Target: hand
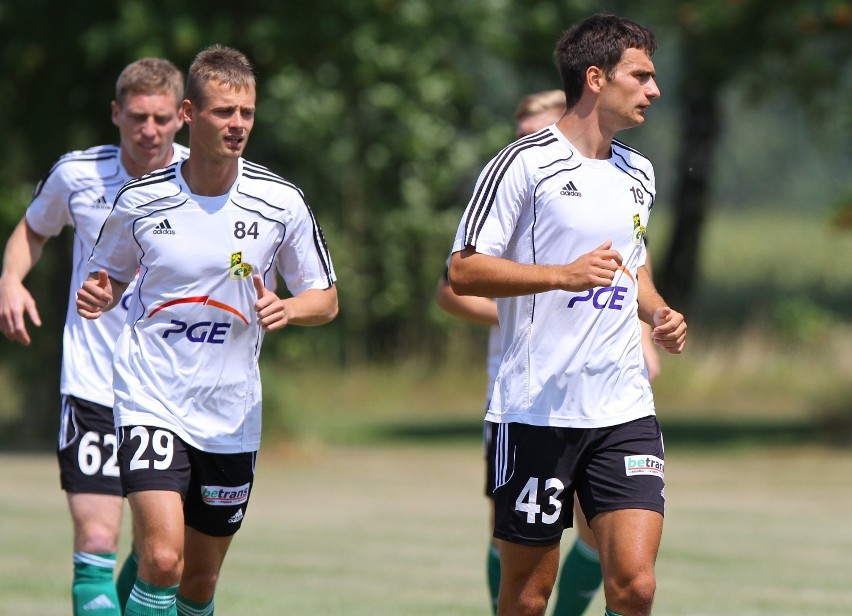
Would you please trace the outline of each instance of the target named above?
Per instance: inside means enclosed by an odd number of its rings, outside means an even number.
[[[682,352],[685,342],[687,325],[682,314],[668,307],[660,307],[654,312],[653,319],[655,328],[652,331],[652,338],[655,344],[661,347],[670,353],[677,354]]]
[[[283,328],[288,324],[290,316],[285,302],[274,293],[265,287],[262,277],[258,274],[253,275],[253,282],[257,295],[257,301],[255,304],[255,309],[257,313],[259,325],[266,331],[271,331]]]
[[[108,275],[105,270],[100,270],[95,274],[90,274],[89,278],[84,282],[77,294],[77,298],[76,305],[78,314],[83,317],[89,319],[96,319],[100,317],[105,309],[109,307],[113,301],[112,289]]]
[[[29,292],[19,280],[1,280],[0,285],[0,330],[8,339],[27,346],[32,342],[27,329],[24,314],[28,315],[34,326],[40,327],[42,323],[36,307],[36,303]]]
[[[612,248],[612,240],[608,240],[589,253],[582,255],[568,266],[569,270],[567,282],[562,288],[568,291],[579,292],[598,287],[607,287],[611,285],[617,270],[621,267],[623,260],[619,252]]]

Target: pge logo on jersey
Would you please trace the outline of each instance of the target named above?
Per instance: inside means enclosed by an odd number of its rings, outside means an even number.
[[[173,335],[184,336],[189,342],[197,343],[223,344],[233,323],[229,322],[202,321],[191,323],[176,319],[171,319],[169,323],[170,327],[163,332],[162,337],[166,339]],[[198,303],[213,307],[234,315],[247,325],[249,321],[240,311],[233,307],[213,299],[208,296],[198,296],[177,299],[166,302],[150,312],[148,318],[152,317],[160,311],[179,304]]]
[[[601,310],[606,308],[616,310],[622,310],[630,287],[616,285],[605,287],[600,287],[589,289],[580,295],[577,295],[570,300],[567,306],[569,309],[582,302],[590,302],[595,309]],[[635,286],[635,280],[628,270],[623,266],[619,266],[618,270],[622,271]]]

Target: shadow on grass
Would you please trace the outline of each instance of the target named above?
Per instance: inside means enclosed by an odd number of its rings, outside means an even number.
[[[664,435],[668,446],[695,448],[715,448],[753,446],[787,446],[813,444],[829,446],[852,446],[852,434],[845,431],[839,433],[830,429],[823,421],[797,421],[761,422],[709,420],[675,420],[662,421]],[[444,421],[435,423],[413,422],[398,422],[373,426],[361,433],[362,439],[371,442],[394,441],[417,442],[423,444],[439,444],[477,442],[482,441],[482,422],[466,420],[462,421]]]

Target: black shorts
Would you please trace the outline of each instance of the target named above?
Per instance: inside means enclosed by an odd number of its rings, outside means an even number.
[[[212,536],[231,536],[239,530],[246,511],[253,482],[257,452],[218,454],[201,451],[188,445],[168,429],[143,426],[129,426],[118,429],[119,439],[118,457],[121,469],[124,494],[149,490],[164,490],[178,492],[184,498],[184,524],[202,533]]]
[[[89,493],[122,496],[119,467],[117,461],[116,438],[112,408],[67,395],[63,395],[57,450],[57,455],[60,471],[60,484],[63,490],[72,493]]]
[[[495,487],[495,474],[494,459],[491,454],[492,430],[492,426],[496,425],[485,420],[483,427],[483,437],[485,464],[485,495],[488,499],[493,498],[493,494]]]
[[[626,509],[644,509],[664,513],[664,456],[662,435],[656,417],[650,416],[616,426],[586,429],[543,427],[515,423],[503,424],[487,423],[491,430],[489,456],[494,472],[495,538],[528,545],[551,545],[559,542],[564,528],[573,526],[572,499],[575,491],[588,521],[601,512]]]

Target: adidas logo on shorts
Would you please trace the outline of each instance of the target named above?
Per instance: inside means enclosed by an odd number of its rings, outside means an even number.
[[[234,515],[229,518],[228,523],[236,523],[240,522],[243,518],[244,516],[242,508],[240,508]]]
[[[103,610],[109,610],[114,611],[116,607],[106,594],[102,593],[81,607],[84,612]]]

